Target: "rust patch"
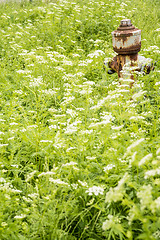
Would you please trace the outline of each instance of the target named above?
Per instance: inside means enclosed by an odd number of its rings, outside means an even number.
[[[118,53],[124,55],[134,54],[139,52],[141,48],[141,41],[140,43],[129,46],[126,48],[121,48],[113,47],[113,50]]]
[[[136,62],[138,59],[138,54],[137,53],[135,54],[131,54],[130,57],[131,62]]]
[[[127,37],[132,36],[136,33],[135,32],[139,30],[139,31],[141,31],[137,28],[133,30],[128,31],[127,29],[126,31],[124,27],[123,29],[125,30],[120,29],[122,30],[118,31],[120,30],[116,30],[112,32],[112,36],[116,37],[117,38],[121,38],[126,36]]]
[[[120,73],[126,63],[127,60],[125,59],[129,59],[130,62],[131,60],[131,66],[135,66],[135,64],[138,58],[138,54],[124,55],[118,54],[120,55],[115,56],[112,61],[109,62],[108,65],[110,68],[117,72],[119,78],[120,76],[121,78],[121,73]]]

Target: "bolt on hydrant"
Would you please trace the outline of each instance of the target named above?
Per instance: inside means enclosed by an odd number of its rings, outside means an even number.
[[[117,72],[120,79],[125,79],[130,81],[130,88],[133,84],[134,80],[134,72],[136,71],[145,73],[149,73],[150,71],[154,69],[153,63],[151,63],[152,59],[143,57],[143,56],[138,55],[139,50],[140,52],[141,46],[141,30],[140,30],[132,25],[130,19],[125,19],[123,20],[122,20],[120,25],[117,30],[113,31],[112,34],[113,50],[119,55],[117,55],[110,61],[109,61],[108,65],[110,69],[108,72],[110,74]]]

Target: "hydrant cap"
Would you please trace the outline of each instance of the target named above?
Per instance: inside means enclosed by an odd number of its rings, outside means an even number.
[[[132,24],[131,25],[131,20],[129,19],[124,19],[122,20],[121,21],[120,27],[121,26],[131,26]]]

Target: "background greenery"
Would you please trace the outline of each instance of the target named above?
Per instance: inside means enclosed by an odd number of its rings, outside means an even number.
[[[139,0],[127,1],[115,0],[92,1],[86,0],[41,2],[32,0],[32,2],[9,3],[1,3],[0,8],[0,175],[0,239],[22,240],[39,239],[63,240],[82,239],[87,240],[118,239],[138,239],[153,240],[160,239],[160,197],[159,189],[160,183],[160,170],[159,166],[160,156],[160,72],[159,68],[160,38],[160,2],[156,0]],[[153,59],[157,66],[153,72],[146,76],[138,75],[132,89],[120,86],[117,74],[108,75],[103,63],[105,58],[113,58],[111,32],[116,29],[123,18],[130,18],[133,24],[142,30],[142,49],[140,54]]]

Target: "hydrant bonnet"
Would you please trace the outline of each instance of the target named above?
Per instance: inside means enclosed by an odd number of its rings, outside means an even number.
[[[124,55],[130,54],[134,54],[139,52],[141,47],[141,30],[138,29],[133,26],[130,19],[125,19],[123,20],[122,20],[120,25],[117,30],[112,32],[112,36],[113,48],[116,53]]]

